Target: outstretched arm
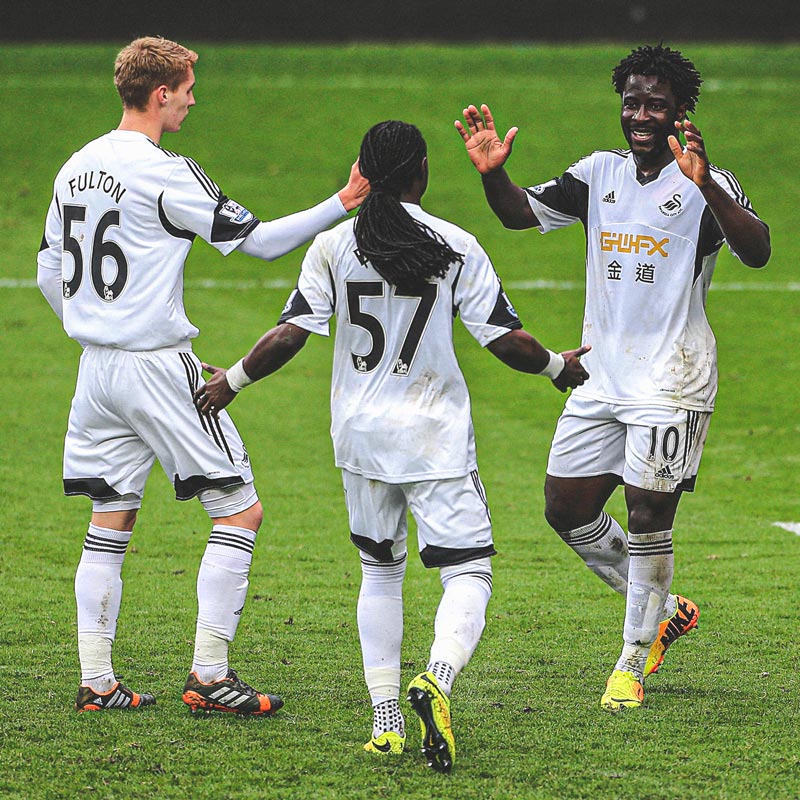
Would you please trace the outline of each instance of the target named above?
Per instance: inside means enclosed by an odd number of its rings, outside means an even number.
[[[369,183],[361,176],[357,160],[351,167],[348,183],[335,195],[311,208],[273,220],[261,222],[240,244],[239,250],[248,255],[271,261],[294,250],[345,216],[347,212],[359,206],[369,192]]]
[[[529,204],[524,190],[512,182],[505,170],[504,165],[511,153],[518,128],[513,126],[501,141],[496,131],[494,121],[488,105],[482,104],[480,111],[473,104],[462,110],[466,125],[459,121],[454,123],[465,144],[467,153],[482,178],[484,190],[489,205],[506,228],[516,229],[535,227],[539,224]]]
[[[699,130],[689,119],[675,122],[676,129],[683,133],[686,141],[686,148],[682,148],[676,136],[669,136],[669,145],[681,171],[698,186],[718,223],[728,243],[744,264],[756,268],[764,267],[771,254],[770,234],[766,225],[737,203],[712,177],[703,139]]]
[[[227,370],[203,363],[203,368],[212,374],[212,378],[195,392],[194,397],[195,404],[202,413],[214,415],[229,404],[244,387],[280,369],[302,349],[308,338],[309,332],[290,323],[285,323],[277,326],[263,335],[246,356]]]
[[[589,344],[574,350],[565,351],[560,354],[552,353],[545,348],[533,337],[524,330],[517,329],[501,336],[488,344],[487,349],[501,361],[512,368],[527,373],[544,375],[552,380],[555,386],[562,392],[580,385],[590,378],[580,362],[580,357],[592,349]]]

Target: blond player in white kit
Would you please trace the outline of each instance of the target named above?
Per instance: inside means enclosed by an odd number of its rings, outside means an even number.
[[[372,736],[364,748],[375,754],[400,754],[406,745],[405,722],[399,704],[403,626],[402,590],[407,560],[407,511],[417,520],[420,557],[426,567],[438,569],[443,587],[427,669],[409,683],[408,698],[420,719],[423,753],[430,767],[449,773],[456,757],[450,714],[450,695],[454,682],[479,643],[492,590],[491,558],[495,553],[489,509],[478,472],[469,393],[453,347],[453,325],[456,315],[480,344],[513,369],[548,376],[562,392],[589,378],[578,360],[589,348],[557,354],[548,351],[523,329],[488,256],[472,234],[420,208],[428,177],[427,145],[416,126],[391,120],[372,127],[363,140],[358,161],[372,188],[356,218],[318,236],[306,254],[296,290],[291,295],[277,327],[265,334],[246,357],[227,371],[221,369],[196,395],[200,410],[226,405],[243,386],[275,371],[299,351],[311,333],[328,336],[331,317],[336,319],[331,399],[332,435],[336,464],[342,471],[352,541],[360,551],[362,579],[357,612],[365,678],[374,710]]]
[[[354,165],[347,186],[315,207],[265,223],[223,193],[194,160],[160,147],[161,134],[178,131],[194,103],[196,53],[164,38],[146,37],[134,41],[117,55],[114,79],[124,107],[120,126],[77,151],[57,174],[38,260],[38,284],[69,335],[84,347],[66,435],[63,476],[65,494],[90,496],[94,507],[75,580],[81,681],[76,703],[78,711],[153,706],[153,694],[135,692],[118,681],[111,662],[122,591],[121,571],[149,472],[157,458],[172,483],[179,501],[198,497],[213,524],[197,579],[198,612],[194,656],[182,699],[193,710],[269,715],[284,705],[281,698],[256,691],[229,669],[228,654],[245,602],[253,548],[263,515],[246,449],[227,412],[210,419],[198,413],[191,398],[200,381],[201,367],[190,342],[199,332],[186,316],[183,300],[183,265],[197,235],[225,255],[237,250],[268,261],[291,251],[357,207],[369,187]]]
[[[709,163],[700,131],[687,117],[697,102],[701,80],[693,64],[678,51],[660,45],[635,48],[613,71],[612,82],[621,99],[621,127],[630,149],[597,151],[572,165],[559,177],[524,190],[511,181],[504,169],[517,130],[513,127],[501,142],[488,107],[469,106],[456,126],[479,173],[491,208],[508,229],[538,228],[542,234],[580,221],[586,233],[586,297],[583,330],[594,346],[584,362],[593,379],[570,396],[558,423],[549,458],[545,488],[546,520],[598,576],[627,598],[622,652],[608,681],[600,705],[612,711],[642,706],[644,679],[658,669],[669,646],[697,625],[699,610],[694,602],[671,592],[674,562],[672,528],[681,493],[693,490],[717,389],[716,343],[705,313],[705,301],[719,251],[724,241],[744,264],[758,269],[770,256],[770,236],[733,174]],[[629,534],[602,509],[619,483],[624,484]],[[677,142],[679,132],[685,137],[685,149]]]

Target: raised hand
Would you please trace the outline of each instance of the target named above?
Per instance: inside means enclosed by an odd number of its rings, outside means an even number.
[[[227,370],[204,363],[202,363],[203,369],[212,375],[208,382],[197,389],[193,396],[196,407],[205,415],[217,416],[218,412],[224,408],[236,397],[236,393],[231,389],[226,378]]]
[[[698,186],[702,187],[708,184],[711,179],[709,167],[709,161],[705,149],[703,138],[698,128],[687,119],[674,122],[676,129],[683,134],[686,141],[686,147],[682,148],[676,136],[668,136],[669,145],[681,171]]]
[[[463,110],[463,114],[466,125],[457,120],[454,124],[465,144],[468,155],[479,173],[485,174],[503,167],[511,153],[514,139],[518,131],[518,127],[512,127],[501,141],[496,131],[494,121],[488,105],[482,104],[479,112],[476,106],[470,105]]]
[[[565,366],[557,378],[553,379],[553,383],[559,391],[564,392],[569,388],[574,388],[581,385],[589,379],[589,375],[580,362],[580,357],[591,350],[591,345],[586,345],[574,350],[565,351],[561,353],[565,360]]]

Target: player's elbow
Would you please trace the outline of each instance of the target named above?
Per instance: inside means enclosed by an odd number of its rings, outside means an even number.
[[[527,228],[530,226],[526,222],[521,220],[517,218],[508,218],[504,219],[500,219],[505,229],[510,230],[522,230]]]
[[[740,258],[743,264],[750,268],[756,269],[760,269],[766,266],[771,255],[771,245],[767,242],[765,246],[753,250],[745,254],[740,254]]]
[[[771,256],[771,245],[769,240],[767,239],[753,263],[748,264],[750,267],[759,269],[766,266]]]
[[[540,224],[526,200],[526,203],[504,208],[501,210],[495,209],[495,212],[504,227],[509,230],[523,230],[538,226]]]
[[[763,268],[768,262],[771,256],[771,241],[768,228],[764,225],[762,234],[755,239],[751,244],[746,253],[740,254],[740,258],[745,265],[751,268],[758,269]]]

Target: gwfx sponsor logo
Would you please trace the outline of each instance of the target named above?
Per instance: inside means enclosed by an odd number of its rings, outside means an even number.
[[[667,246],[669,242],[669,237],[658,240],[649,235],[638,235],[626,233],[617,233],[602,231],[600,235],[600,246],[602,251],[606,252],[633,253],[651,256],[657,253],[666,258],[668,257]]]

